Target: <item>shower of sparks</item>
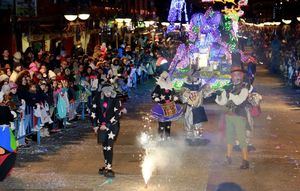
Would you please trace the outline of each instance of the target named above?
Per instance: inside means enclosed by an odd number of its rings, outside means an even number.
[[[153,153],[152,155],[153,149],[154,149],[156,144],[154,140],[153,141],[153,137],[149,131],[151,131],[151,120],[148,113],[146,115],[142,117],[143,121],[144,121],[144,125],[143,125],[145,132],[142,132],[138,138],[139,143],[142,147],[144,150],[144,154],[141,166],[142,170],[142,174],[146,187],[151,177],[153,172],[155,169],[155,161]]]

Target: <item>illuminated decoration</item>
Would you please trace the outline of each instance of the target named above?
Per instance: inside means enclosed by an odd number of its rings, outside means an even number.
[[[167,33],[173,32],[177,29],[179,28],[173,24],[175,23],[171,23],[167,28]]]
[[[189,38],[189,42],[188,47],[184,44],[179,45],[175,56],[172,61],[169,69],[172,75],[176,68],[176,73],[182,73],[177,69],[184,69],[190,65],[194,65],[198,68],[204,68],[208,66],[208,61],[210,57],[210,47],[213,43],[217,43],[220,39],[221,35],[219,29],[218,29],[221,22],[222,16],[220,12],[214,11],[210,7],[204,14],[200,13],[194,14],[191,19],[189,25],[189,30],[188,34]]]
[[[185,17],[185,21],[188,22],[188,20],[186,4],[185,0],[172,0],[171,5],[169,11],[168,17],[168,21],[172,23],[177,21],[181,22],[182,20],[182,12],[183,12]]]
[[[175,79],[173,82],[173,85],[174,89],[178,91],[181,90],[182,87],[184,83],[184,80]]]
[[[286,21],[286,19],[282,19],[282,22],[285,24],[289,24],[293,21],[287,19]]]
[[[131,19],[129,18],[116,18],[115,21],[119,23],[125,22],[126,23],[132,22],[131,21]]]
[[[171,24],[168,22],[162,22],[161,25],[165,26],[169,26]]]
[[[197,52],[193,53],[191,57],[189,58],[192,59],[192,60],[191,64],[197,66],[196,68],[202,68],[207,67],[208,63],[210,45],[210,41],[206,39],[207,34],[203,34],[199,33],[199,39],[195,44],[198,50]]]
[[[132,27],[131,19],[129,18],[116,18],[115,20],[117,23],[117,27],[120,28],[124,26],[131,27]]]
[[[233,19],[235,20],[239,20],[239,19],[242,15],[243,17],[244,11],[241,10],[240,7],[234,8],[236,7],[227,8],[227,7],[226,5],[222,11],[223,13],[229,16]]]
[[[187,23],[181,25],[185,27],[185,28],[189,28],[189,24]]]
[[[297,17],[297,19],[300,23],[300,17]]]
[[[209,53],[208,48],[204,49],[203,49],[201,53],[194,53],[192,57],[193,61],[191,63],[192,65],[196,65],[198,69],[199,68],[203,68],[208,66]]]
[[[175,56],[173,59],[173,60],[170,65],[170,71],[174,71],[176,69],[182,69],[186,68],[189,64],[187,53],[187,48],[185,44],[180,44],[177,49]]]
[[[247,6],[248,4],[248,0],[240,0],[238,3],[239,6]]]
[[[144,21],[146,27],[147,27],[151,26],[155,24],[155,21]]]
[[[197,13],[192,16],[189,23],[188,40],[186,44],[181,44],[178,46],[176,54],[171,63],[169,70],[173,80],[173,86],[176,90],[180,90],[188,74],[186,71],[193,69],[191,68],[201,69],[200,75],[203,80],[215,89],[220,89],[230,81],[230,73],[231,53],[237,50],[237,43],[238,39],[237,35],[238,29],[238,23],[243,12],[240,8],[241,6],[237,4],[238,8],[233,6],[230,8],[225,7],[223,14],[210,8],[203,14],[201,13]],[[216,80],[210,80],[215,76]],[[174,22],[173,27],[175,28]]]
[[[224,16],[225,20],[224,25],[224,30],[227,34],[227,38],[226,40],[228,47],[229,50],[232,51],[236,50],[237,47],[237,43],[238,39],[237,34],[239,27],[238,23],[241,16],[243,16],[244,12],[240,7],[248,5],[248,0],[240,0],[238,3],[237,7],[233,6],[237,4],[233,3],[234,5],[229,8],[226,5],[222,11],[225,15]],[[223,2],[230,2],[225,0],[224,0]]]
[[[216,91],[219,90],[223,90],[225,86],[226,87],[230,82],[230,78],[226,78],[222,79],[217,79],[212,83],[211,83],[212,85],[210,86],[212,90]]]
[[[231,3],[235,5],[236,5],[235,0],[214,0],[214,4],[216,2],[224,3],[222,4]]]
[[[199,33],[204,34],[209,34],[208,37],[213,36],[214,36],[214,39],[208,38],[211,40],[209,41],[208,42],[206,38],[206,43],[208,44],[213,43],[210,41],[216,41],[220,35],[218,28],[221,21],[221,16],[220,12],[214,11],[210,8],[209,8],[204,15],[202,14],[194,14],[191,19],[190,24],[189,40],[194,44],[197,39],[201,40],[200,39]]]
[[[202,0],[202,2],[211,2],[213,1],[215,3],[217,2],[225,4],[230,3],[235,4],[233,5],[237,5],[235,2],[235,0],[206,0]],[[238,6],[247,6],[248,4],[248,0],[241,0],[238,2]]]
[[[274,24],[278,26],[279,25],[282,23],[278,22],[274,22]]]
[[[264,27],[264,23],[259,23],[261,24],[254,24],[254,26],[259,27]]]

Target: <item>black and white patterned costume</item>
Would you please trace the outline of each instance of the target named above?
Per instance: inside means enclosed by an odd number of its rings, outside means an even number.
[[[116,94],[114,91],[112,86],[103,86],[101,91],[94,97],[92,104],[91,112],[91,116],[94,128],[94,129],[98,134],[98,143],[102,143],[105,162],[105,169],[112,169],[113,151],[113,145],[115,140],[118,135],[120,124],[119,120],[121,115],[121,103],[118,98],[115,98]],[[110,97],[106,97],[103,92],[104,91],[111,91],[113,92]],[[100,129],[101,126],[106,126],[105,130]]]
[[[158,103],[157,104],[153,106],[152,111],[151,109],[152,115],[152,116],[158,120],[158,132],[162,139],[166,136],[166,137],[170,137],[171,120],[172,121],[176,120],[181,116],[182,112],[182,108],[178,104],[175,105],[176,109],[176,113],[170,116],[165,116],[162,108],[161,105],[169,103],[178,101],[179,100],[177,96],[175,95],[175,91],[171,82],[169,78],[170,78],[168,73],[167,72],[163,72],[157,81],[157,84],[154,90],[151,95],[154,102]]]

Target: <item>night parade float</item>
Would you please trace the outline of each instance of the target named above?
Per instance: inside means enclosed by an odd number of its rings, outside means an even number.
[[[243,14],[241,7],[246,5],[246,1],[240,1],[238,5],[233,4],[231,8],[224,7],[224,9],[220,11],[214,11],[211,7],[207,9],[205,13],[197,13],[193,14],[188,24],[187,40],[179,45],[176,51],[176,53],[170,65],[169,70],[172,76],[174,88],[179,91],[184,83],[188,73],[191,69],[196,68],[201,70],[201,77],[204,83],[209,83],[214,91],[215,90],[220,89],[228,83],[230,79],[231,54],[234,52],[242,52],[238,50],[238,25],[239,19]],[[181,21],[181,14],[175,12],[182,10],[171,6],[168,18],[171,24],[168,29],[169,33],[176,29],[174,23],[176,20]],[[181,7],[185,8],[183,1],[179,1],[182,2]],[[179,5],[178,0],[177,1],[177,5]]]

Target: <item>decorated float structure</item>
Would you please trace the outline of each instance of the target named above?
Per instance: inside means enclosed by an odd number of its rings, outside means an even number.
[[[182,85],[185,81],[188,71],[195,69],[201,70],[201,78],[206,83],[210,83],[212,89],[219,89],[226,85],[230,80],[231,54],[235,52],[240,52],[237,47],[238,37],[237,33],[238,31],[238,25],[239,19],[243,14],[241,7],[246,5],[245,1],[241,1],[237,4],[232,4],[231,8],[224,7],[223,11],[214,11],[211,7],[204,13],[197,13],[192,16],[189,22],[188,33],[188,40],[179,45],[177,49],[176,54],[170,65],[169,70],[173,78],[173,83],[176,90],[180,90]],[[172,23],[174,23],[176,19],[181,21],[181,15],[177,12],[183,12],[186,16],[186,4],[184,0],[180,1],[176,0],[178,6],[174,6],[174,2],[172,2],[168,18],[171,24],[171,26],[168,31],[172,30]],[[186,17],[184,21],[188,21]]]

